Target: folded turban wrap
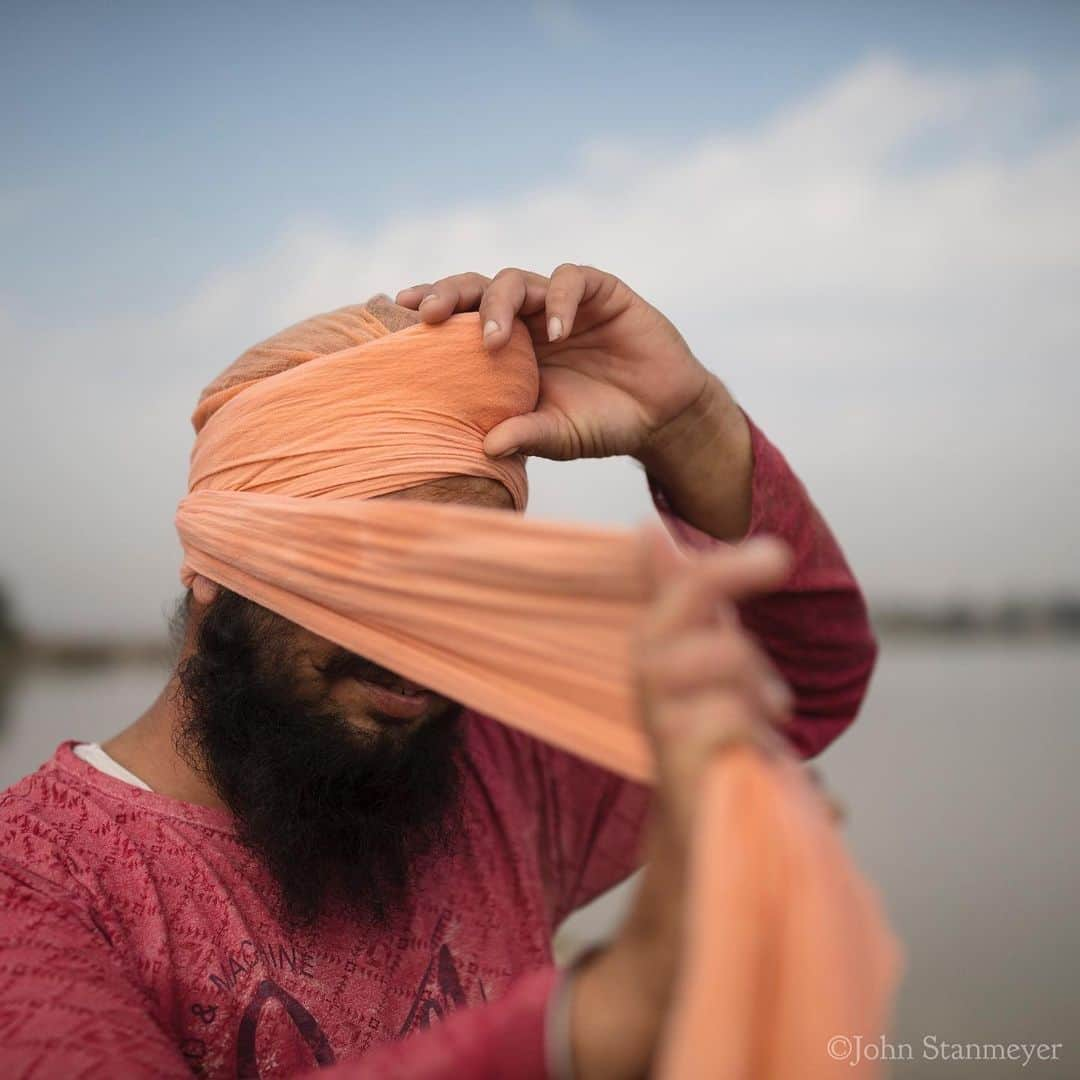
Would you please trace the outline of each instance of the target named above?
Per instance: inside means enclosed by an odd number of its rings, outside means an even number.
[[[196,431],[188,491],[175,518],[185,553],[182,580],[201,574],[328,639],[540,739],[639,781],[651,777],[649,749],[634,708],[630,634],[651,593],[640,544],[631,532],[534,521],[506,511],[375,498],[448,476],[483,476],[503,483],[519,511],[527,504],[524,459],[488,460],[483,437],[498,421],[533,409],[539,392],[537,364],[528,332],[516,323],[509,344],[492,357],[482,346],[478,315],[465,313],[433,327],[381,297],[300,323],[247,352],[206,389],[192,418]],[[747,747],[721,755],[708,769],[692,847],[686,937],[676,991],[659,1058],[659,1076],[684,1080],[708,1077],[782,1080],[871,1074],[877,1064],[864,1059],[856,1069],[829,1054],[832,1036],[878,1038],[885,1032],[899,955],[872,888],[859,876],[818,797],[793,759],[768,760]]]

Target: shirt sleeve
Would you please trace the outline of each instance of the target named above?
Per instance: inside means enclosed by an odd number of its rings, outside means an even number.
[[[504,997],[495,1002],[455,1012],[439,1024],[398,1041],[380,1044],[360,1056],[311,1074],[311,1078],[338,1080],[400,1080],[457,1080],[463,1076],[480,1080],[548,1080],[545,1040],[545,1018],[549,999],[558,978],[554,968],[547,967],[528,974],[517,980]]]
[[[28,875],[0,868],[0,1074],[5,1077],[60,1076],[91,1080],[191,1079],[200,1054],[187,1058],[185,1044],[176,1042],[154,1019],[151,1003],[123,970],[108,939],[79,901]],[[549,966],[522,976],[500,1000],[457,1012],[441,1023],[400,1041],[381,1044],[363,1054],[305,1074],[311,1078],[411,1078],[451,1080],[464,1076],[485,1080],[515,1076],[527,1080],[546,1080],[545,1016],[558,973]]]
[[[569,914],[626,879],[641,864],[641,839],[651,797],[651,789],[545,744],[537,744],[543,790],[540,800],[544,844],[543,859],[553,898],[552,920],[555,927]]]
[[[865,693],[876,658],[876,648],[863,595],[833,535],[786,460],[749,418],[753,455],[751,521],[748,535],[773,535],[785,541],[793,551],[794,565],[790,579],[778,592],[740,604],[741,622],[754,634],[793,689],[796,698],[793,721],[786,734],[801,757],[817,755],[853,721]],[[642,828],[649,805],[649,790],[551,747],[539,746],[546,861],[555,884],[556,921],[622,881],[639,865]],[[704,551],[724,544],[675,516],[658,484],[648,479],[657,510],[679,545]]]
[[[751,519],[747,536],[771,535],[786,542],[794,554],[794,568],[788,581],[780,591],[743,602],[738,609],[744,626],[754,634],[791,687],[795,696],[794,719],[787,733],[796,750],[805,758],[821,753],[854,719],[867,689],[878,652],[862,593],[833,534],[782,454],[749,419],[753,460]],[[657,508],[674,538],[689,549],[704,550],[722,543],[675,516],[658,486],[650,477],[650,488]]]

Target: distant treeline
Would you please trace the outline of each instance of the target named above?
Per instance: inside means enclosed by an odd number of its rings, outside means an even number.
[[[1012,638],[1025,637],[1080,637],[1080,595],[1062,594],[1044,598],[1018,598],[992,604],[956,601],[933,604],[900,604],[871,606],[874,626],[881,634],[915,635],[935,634],[962,637],[987,636]]]
[[[59,668],[92,668],[117,665],[166,665],[175,654],[172,646],[167,640],[127,640],[103,638],[81,637],[20,639],[15,643],[0,647],[8,662],[18,666],[35,666]]]
[[[62,668],[91,668],[122,664],[166,664],[173,657],[174,649],[168,639],[111,637],[94,634],[78,634],[47,636],[25,633],[16,624],[8,595],[0,585],[0,677],[19,668],[35,666]]]
[[[1022,638],[1029,637],[1080,637],[1080,594],[1059,594],[1052,597],[1011,599],[996,603],[953,601],[930,604],[879,603],[871,605],[873,623],[880,636],[924,636]],[[119,665],[165,665],[175,656],[174,646],[165,638],[118,638],[91,634],[55,636],[25,635],[16,627],[6,595],[0,586],[0,676],[24,667],[85,668]]]

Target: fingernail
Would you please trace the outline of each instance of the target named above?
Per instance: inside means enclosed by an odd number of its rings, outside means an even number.
[[[498,332],[499,326],[495,320],[488,320],[483,327],[483,337],[486,338]]]
[[[438,294],[434,293],[429,293],[421,300],[420,305],[421,307],[431,301],[438,299]]]
[[[563,325],[560,316],[552,316],[548,322],[548,333],[549,341],[555,341],[559,339],[563,332]]]
[[[498,460],[499,459],[514,455],[519,452],[519,446],[512,446],[497,455]]]

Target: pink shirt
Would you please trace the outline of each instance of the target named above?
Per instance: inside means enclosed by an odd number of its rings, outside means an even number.
[[[544,1076],[544,1014],[553,983],[551,933],[568,913],[624,878],[635,867],[648,792],[481,716],[467,713],[464,825],[456,854],[430,867],[414,884],[411,904],[386,928],[330,917],[313,930],[288,932],[272,914],[273,882],[236,837],[228,814],[147,792],[95,770],[63,744],[47,764],[0,796],[0,1068],[4,1076],[154,1077],[278,1077],[333,1066],[332,1075],[427,1077]],[[782,535],[796,550],[796,572],[783,592],[745,605],[741,613],[794,687],[798,702],[793,742],[804,754],[816,753],[852,720],[867,683],[876,653],[861,595],[831,535],[780,454],[753,428],[755,463],[752,531]],[[668,522],[684,542],[697,546],[716,543],[682,522]]]

